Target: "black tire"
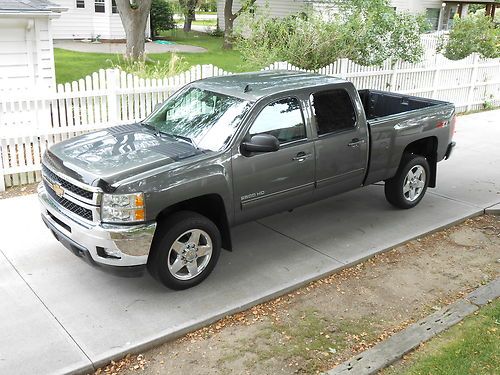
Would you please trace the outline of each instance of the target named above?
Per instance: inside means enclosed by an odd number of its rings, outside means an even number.
[[[170,289],[181,290],[193,287],[203,281],[213,270],[218,260],[221,249],[221,236],[218,227],[209,219],[195,212],[181,211],[171,215],[159,224],[148,260],[147,267],[152,276]],[[208,260],[203,256],[196,258],[199,249],[208,248],[211,241],[211,253]],[[194,246],[193,237],[196,233],[200,233],[198,243]],[[188,269],[188,265],[196,268],[196,272],[192,272]],[[181,247],[182,251],[178,254],[174,248]],[[172,272],[183,264],[185,264],[176,273]]]
[[[405,154],[402,159],[399,169],[394,177],[385,181],[385,194],[387,201],[397,208],[407,209],[415,207],[423,198],[427,189],[429,183],[430,173],[429,165],[425,157],[413,154]],[[409,181],[415,181],[405,188],[405,184],[408,183],[408,176],[410,171],[418,173],[423,169],[424,173],[421,175],[424,180],[424,182],[419,179]],[[409,188],[411,190],[415,189],[412,197],[412,192],[407,190]],[[423,183],[423,186],[418,187]]]

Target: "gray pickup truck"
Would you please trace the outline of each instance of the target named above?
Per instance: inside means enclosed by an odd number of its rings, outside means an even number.
[[[454,146],[455,106],[450,103],[387,92],[368,90],[357,91],[352,83],[337,78],[307,73],[280,71],[270,71],[210,78],[191,83],[179,90],[141,123],[117,126],[73,138],[52,146],[43,157],[42,181],[38,191],[42,209],[42,219],[58,240],[77,255],[95,265],[128,274],[142,273],[145,268],[160,282],[173,289],[185,289],[200,283],[214,268],[222,248],[232,250],[230,227],[380,181],[385,181],[385,195],[390,204],[403,209],[414,207],[423,197],[427,188],[436,186],[437,162],[449,157]]]

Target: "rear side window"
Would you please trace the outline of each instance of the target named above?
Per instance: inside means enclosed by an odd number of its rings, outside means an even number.
[[[272,103],[266,106],[258,115],[250,129],[249,134],[253,136],[257,134],[270,134],[276,137],[282,144],[306,138],[306,132],[302,114],[299,101],[295,98],[285,98]]]
[[[322,135],[345,130],[353,129],[356,124],[356,117],[353,105],[347,91],[343,89],[334,90],[316,93],[311,95],[311,103],[313,107],[315,116],[318,135]]]

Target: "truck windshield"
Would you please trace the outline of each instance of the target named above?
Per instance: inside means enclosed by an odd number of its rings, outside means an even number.
[[[192,143],[195,147],[206,150],[217,151],[223,148],[231,138],[235,132],[243,117],[250,107],[250,102],[237,98],[197,88],[191,87],[169,98],[164,105],[147,118],[143,123],[149,127],[152,127],[161,134]]]

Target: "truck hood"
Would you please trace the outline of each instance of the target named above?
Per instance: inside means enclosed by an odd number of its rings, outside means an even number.
[[[193,157],[203,152],[186,142],[179,141],[169,137],[159,136],[147,128],[139,124],[132,124],[113,127],[73,138],[56,144],[47,151],[44,162],[53,168],[84,183],[95,186],[110,185],[127,178],[157,167],[173,163],[177,161]]]

